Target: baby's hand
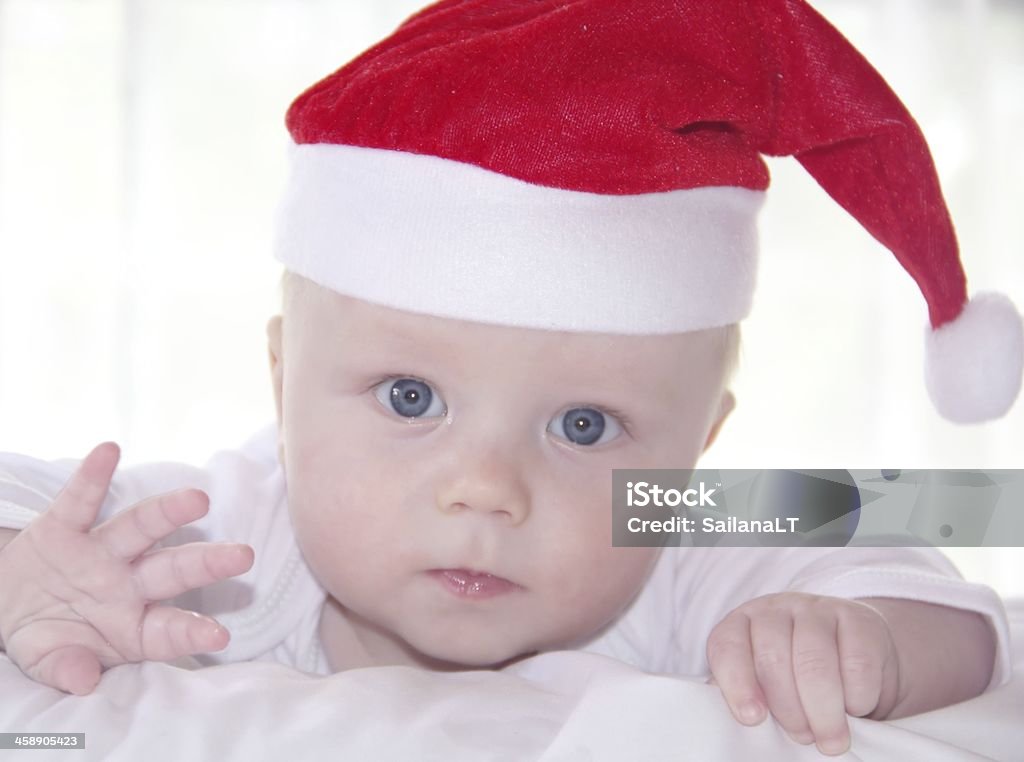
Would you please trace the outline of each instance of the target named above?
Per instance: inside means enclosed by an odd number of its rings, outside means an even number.
[[[144,500],[93,528],[121,453],[114,443],[97,446],[80,465],[49,508],[0,550],[0,646],[30,678],[68,692],[85,695],[95,688],[102,669],[131,661],[164,660],[225,648],[230,637],[226,630],[210,617],[154,603],[247,571],[253,563],[253,551],[248,545],[197,543],[148,552],[154,544],[178,528],[207,514],[209,498],[200,490],[184,489]]]
[[[815,741],[823,754],[841,754],[849,748],[850,738],[846,715],[885,717],[893,708],[902,692],[897,651],[887,624],[881,614],[866,604],[850,600],[799,593],[780,593],[753,599],[730,612],[712,631],[707,644],[707,655],[712,674],[711,682],[719,685],[732,713],[742,724],[755,725],[764,720],[766,707],[795,742],[806,744]]]

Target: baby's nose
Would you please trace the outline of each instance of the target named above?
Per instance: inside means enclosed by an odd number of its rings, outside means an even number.
[[[528,488],[517,466],[508,459],[495,454],[479,454],[475,457],[463,459],[450,477],[437,490],[437,507],[442,513],[451,514],[467,511],[491,514],[512,525],[521,524],[530,515],[530,498]]]

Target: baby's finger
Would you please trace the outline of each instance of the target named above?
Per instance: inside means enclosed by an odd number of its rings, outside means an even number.
[[[213,619],[190,611],[168,606],[151,606],[146,610],[141,627],[142,660],[169,661],[185,656],[222,650],[228,645],[230,638],[228,631]]]
[[[885,645],[888,641],[883,620],[874,611],[866,611],[862,614],[855,610],[847,610],[840,618],[838,631],[839,659],[846,709],[849,714],[858,717],[868,715],[876,709],[882,696],[887,655]],[[896,677],[895,670],[889,670],[889,674]]]
[[[86,695],[92,692],[99,681],[101,672],[100,662],[94,653],[83,645],[70,645],[55,649],[46,654],[32,667],[26,670],[27,675],[37,681],[76,695]]]
[[[755,725],[764,719],[765,703],[757,682],[751,650],[749,618],[741,612],[735,612],[730,614],[717,625],[709,637],[707,645],[707,656],[710,668],[735,718],[744,725]]]
[[[143,557],[135,565],[135,574],[143,596],[150,601],[166,600],[186,592],[245,572],[251,568],[254,558],[254,551],[249,545],[230,543],[191,543],[154,552]]]
[[[838,661],[836,618],[807,613],[795,618],[793,640],[793,667],[798,693],[809,724],[820,751],[824,754],[835,755],[843,752],[849,747],[850,739],[846,718],[845,705]]]
[[[757,679],[766,697],[769,709],[778,722],[795,742],[809,745],[814,739],[798,693],[793,672],[792,652],[793,640],[793,617],[787,609],[767,611],[751,621],[751,643]]]
[[[158,541],[166,537],[177,529],[206,515],[209,509],[209,498],[203,491],[196,489],[184,489],[148,498],[117,514],[93,530],[93,534],[112,555],[125,560],[131,560],[148,550]]]
[[[106,442],[95,447],[82,461],[54,500],[48,511],[44,515],[70,528],[84,532],[93,526],[108,491],[110,482],[120,457],[120,449],[115,442]]]

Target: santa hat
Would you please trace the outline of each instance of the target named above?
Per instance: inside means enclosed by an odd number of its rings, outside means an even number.
[[[951,421],[966,422],[998,418],[1010,408],[1020,388],[1024,340],[1021,317],[1006,296],[988,292],[968,300],[956,239],[926,142],[910,114],[880,76],[832,26],[800,0],[444,0],[409,18],[394,34],[298,96],[285,119],[294,143],[289,184],[281,209],[275,253],[288,269],[341,293],[390,307],[445,317],[543,329],[639,334],[689,331],[738,322],[750,312],[756,273],[756,217],[770,179],[761,155],[793,155],[830,195],[893,253],[919,286],[929,308],[926,383],[937,409]]]

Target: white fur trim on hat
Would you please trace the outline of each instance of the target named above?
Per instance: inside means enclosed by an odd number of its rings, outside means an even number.
[[[934,405],[945,418],[958,423],[973,423],[999,418],[1009,410],[1019,393],[1024,365],[1024,324],[1014,305],[1005,295],[993,291],[975,294],[957,318],[936,330],[926,329],[925,382]]]
[[[533,328],[632,334],[654,334],[693,330],[738,322],[749,314],[755,285],[757,246],[756,218],[765,193],[734,187],[709,187],[633,195],[607,195],[538,186],[465,163],[405,152],[329,144],[293,145],[289,180],[279,213],[274,255],[290,270],[338,292],[397,309],[459,319]]]

